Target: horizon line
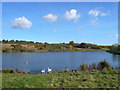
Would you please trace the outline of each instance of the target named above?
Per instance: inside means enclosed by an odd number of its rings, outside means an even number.
[[[110,46],[115,44],[119,44],[120,43],[108,44],[100,44],[92,42],[87,42],[83,41],[79,42],[76,42],[73,40],[71,40],[63,42],[53,42],[41,41],[29,40],[17,40],[20,41],[32,42],[37,43],[35,42],[42,43],[55,44],[59,44],[63,43],[67,44],[71,41],[74,41],[74,43],[78,44],[83,43],[92,44],[97,45]],[[17,39],[16,40],[12,39],[11,40],[5,39],[4,39],[0,40],[0,41],[5,40],[11,41],[12,40],[16,41]]]

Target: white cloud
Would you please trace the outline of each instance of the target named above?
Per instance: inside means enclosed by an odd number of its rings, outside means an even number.
[[[100,11],[98,10],[91,10],[90,9],[89,14],[96,17],[100,14]]]
[[[98,24],[98,20],[97,17],[91,20],[90,21],[93,26],[97,25]]]
[[[108,15],[109,11],[107,12],[103,12],[100,10],[98,9],[100,8],[96,9],[98,8],[94,9],[93,9],[88,12],[88,14],[92,16],[92,20],[90,20],[91,24],[93,25],[97,25],[98,24],[98,20],[99,16],[103,17]]]
[[[65,19],[68,20],[74,20],[74,22],[77,22],[80,17],[80,14],[77,14],[77,10],[73,9],[69,10],[71,11],[66,11],[65,15]]]
[[[24,29],[28,29],[32,26],[32,22],[31,22],[26,18],[23,16],[24,17],[16,18],[12,24],[12,27],[15,28]]]
[[[102,12],[101,11],[100,16],[106,16],[108,14],[106,13]]]
[[[91,10],[87,13],[90,15],[95,17],[100,16],[107,16],[109,12],[110,11],[106,12],[106,13],[99,10],[97,10],[93,9],[95,10]]]
[[[45,16],[42,17],[49,22],[53,22],[57,20],[59,18],[57,16],[52,14],[52,13],[49,14]]]

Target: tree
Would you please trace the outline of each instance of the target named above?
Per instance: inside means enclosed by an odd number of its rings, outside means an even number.
[[[2,42],[5,43],[5,39],[3,39]]]
[[[14,41],[17,43],[20,41],[18,40]]]
[[[8,41],[12,43],[15,41],[13,40]]]
[[[48,44],[46,41],[44,44]]]
[[[69,44],[73,46],[74,46],[75,42],[74,44],[74,41],[70,41]]]
[[[80,46],[80,48],[86,48],[87,46],[87,44],[85,43],[81,43]]]
[[[2,41],[3,43],[7,43],[9,41],[4,39]]]

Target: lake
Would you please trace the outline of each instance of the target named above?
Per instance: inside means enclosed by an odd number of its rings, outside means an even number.
[[[115,55],[111,53],[109,53],[105,51],[87,51],[83,52],[79,51],[81,52],[53,52],[31,53],[2,53],[2,68],[6,68],[17,69],[28,72],[40,71],[40,70],[45,68],[46,70],[48,67],[52,68],[52,71],[59,71],[65,69],[67,67],[69,69],[78,69],[80,65],[84,63],[84,64],[88,64],[97,63],[104,60],[105,58],[107,62],[108,61],[110,65],[114,67],[118,67],[118,58],[120,58],[120,55]],[[26,61],[28,61],[28,64],[25,64]]]

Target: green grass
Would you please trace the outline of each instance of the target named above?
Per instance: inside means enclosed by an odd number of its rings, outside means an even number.
[[[41,74],[37,75],[27,74],[11,73],[3,73],[2,76],[2,84],[3,88],[115,88],[119,86],[118,83],[119,82],[118,78],[118,74],[119,72],[114,69],[110,69],[108,70],[99,71],[95,72],[81,71],[74,72],[70,71],[62,72],[56,72],[49,74]]]

